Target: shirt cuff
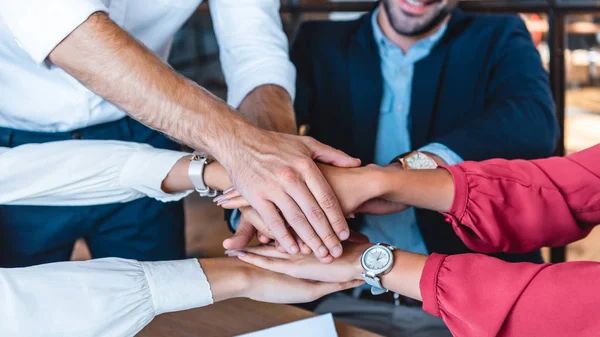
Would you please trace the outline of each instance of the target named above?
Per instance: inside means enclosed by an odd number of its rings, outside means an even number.
[[[460,156],[446,146],[440,143],[432,143],[418,149],[421,152],[426,152],[431,153],[439,157],[447,163],[447,165],[455,165],[464,161]]]
[[[15,11],[1,14],[5,22],[14,35],[16,43],[29,54],[36,63],[41,64],[57,45],[95,12],[109,12],[102,0],[76,0],[64,1],[36,1],[26,6],[8,6]]]
[[[420,289],[423,305],[423,310],[428,313],[435,316],[440,317],[440,311],[437,293],[439,272],[447,256],[445,255],[433,253],[427,260],[420,280]]]
[[[142,262],[141,264],[144,270],[152,296],[155,311],[155,315],[171,312],[206,306],[213,303],[213,299],[212,294],[208,280],[201,267],[197,259],[187,259],[189,260],[150,262]]]
[[[165,193],[161,187],[163,181],[169,173],[177,161],[183,157],[190,155],[189,153],[167,150],[153,148],[149,146],[144,146],[129,158],[125,164],[120,177],[120,183],[124,186],[134,189],[148,196],[164,202],[176,201],[181,199],[193,192],[193,190],[172,194]]]
[[[445,165],[441,167],[447,170],[451,175],[453,179],[453,183],[455,188],[454,197],[449,213],[441,213],[450,217],[450,219],[454,218],[457,223],[460,223],[466,211],[468,199],[469,188],[466,174],[459,165],[449,166]]]
[[[261,85],[276,85],[281,87],[287,91],[293,101],[295,97],[295,88],[296,70],[290,61],[277,60],[277,61],[270,60],[263,64],[249,69],[237,78],[228,81],[228,95],[227,100],[228,104],[236,108],[240,106],[242,102],[249,93]]]

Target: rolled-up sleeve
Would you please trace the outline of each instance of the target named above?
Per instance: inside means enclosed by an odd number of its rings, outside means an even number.
[[[12,33],[17,44],[27,52],[36,63],[42,63],[56,46],[88,18],[92,14],[99,11],[108,12],[106,5],[100,0],[20,0],[16,1],[6,0],[0,0],[0,16]]]
[[[287,38],[283,31],[279,11],[280,4],[278,0],[209,0],[210,9],[220,49],[220,57],[228,88],[228,103],[235,108],[239,107],[242,101],[252,90],[261,85],[271,84],[280,86],[286,90],[293,99],[295,95],[295,86],[296,72],[295,68],[289,59],[289,46]]]
[[[212,294],[204,272],[196,259],[161,262],[142,262],[113,258],[80,262],[63,262],[24,268],[0,269],[0,296],[2,303],[0,307],[0,335],[8,337],[18,336],[23,337],[45,336],[49,337],[76,336],[84,337],[111,336],[129,337],[135,335],[157,315],[161,313],[208,305],[212,303]]]

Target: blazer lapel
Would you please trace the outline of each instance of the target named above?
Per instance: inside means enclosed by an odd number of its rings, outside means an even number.
[[[417,149],[425,145],[431,138],[431,134],[433,127],[434,114],[439,98],[439,91],[442,82],[451,44],[449,41],[461,28],[464,16],[460,10],[454,10],[446,32],[444,36],[433,50],[429,56],[420,61],[415,64],[414,79],[413,77],[411,100],[411,148]]]
[[[352,109],[352,119],[354,146],[356,150],[356,154],[364,164],[373,162],[381,99],[383,94],[383,79],[380,66],[380,60],[377,47],[372,33],[371,14],[367,14],[363,18],[354,36],[349,40],[347,51],[350,97]]]

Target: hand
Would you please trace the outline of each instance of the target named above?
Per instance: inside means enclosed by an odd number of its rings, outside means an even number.
[[[257,212],[257,211],[250,207],[246,206],[239,209],[242,214],[236,233],[230,238],[224,240],[223,247],[229,250],[241,249],[247,246],[254,237],[256,236],[261,244],[269,244],[274,238],[271,234],[268,227]],[[293,234],[295,239],[300,248],[300,252],[303,254],[312,254],[313,252],[294,232]],[[329,255],[321,258],[318,258],[324,263],[329,263],[333,261],[333,257]],[[277,249],[282,252],[286,251],[275,241]],[[349,240],[356,237],[355,233],[351,233]],[[368,238],[366,240],[368,243]]]
[[[360,285],[364,282],[359,281],[324,283],[298,279],[256,267],[234,258],[210,258],[198,260],[209,282],[214,301],[216,302],[239,297],[245,297],[264,302],[279,303],[296,303],[309,302],[331,293],[355,287]]]
[[[291,255],[279,252],[274,246],[267,246],[249,247],[239,251],[231,251],[225,252],[231,256],[236,256],[243,261],[264,269],[298,278],[324,282],[345,282],[355,280],[362,280],[362,275],[363,269],[360,262],[360,258],[363,252],[373,244],[365,243],[344,243],[345,250],[343,255],[329,264],[323,264],[313,256]]]
[[[326,295],[336,292],[357,287],[365,283],[363,280],[353,280],[345,282],[318,282],[296,278],[279,273],[268,271],[264,269],[251,266],[253,267],[249,274],[248,287],[242,296],[258,301],[274,303],[302,303],[311,302]]]
[[[378,197],[381,189],[379,185],[387,183],[379,173],[388,170],[392,168],[384,168],[374,165],[358,168],[341,168],[322,164],[318,164],[321,171],[329,183],[340,202],[344,214],[348,217],[352,217],[356,213],[360,213],[376,215],[388,214],[402,212],[410,207],[404,204],[384,199]],[[249,204],[241,195],[238,191],[232,190],[227,193],[215,199],[218,205],[228,209],[232,209],[249,206]]]
[[[322,259],[330,254],[334,257],[342,256],[342,247],[339,241],[348,239],[349,230],[336,196],[316,165],[315,160],[339,166],[348,167],[358,166],[361,162],[346,155],[340,151],[324,145],[311,138],[264,131],[253,127],[246,127],[250,130],[242,130],[237,133],[232,148],[226,150],[227,155],[221,154],[220,162],[227,168],[233,184],[245,199],[257,210],[270,232],[288,253],[295,254],[299,252],[299,247],[292,234],[286,227],[283,217],[303,241]],[[282,212],[283,218],[279,213],[278,209]]]

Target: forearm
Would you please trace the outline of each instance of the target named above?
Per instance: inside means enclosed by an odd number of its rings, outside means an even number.
[[[421,292],[419,286],[425,264],[428,258],[426,255],[418,254],[400,250],[394,250],[394,265],[391,271],[382,277],[382,285],[389,290],[417,300],[422,300]]]
[[[379,196],[388,200],[421,208],[442,212],[448,212],[452,205],[455,189],[452,177],[445,169],[425,170],[404,170],[394,165],[381,169],[379,177],[377,179],[377,186],[379,186]]]
[[[232,133],[247,122],[220,100],[199,86],[179,75],[146,48],[113,22],[103,13],[95,13],[76,29],[53,50],[49,57],[50,61],[70,74],[94,92],[115,104],[146,125],[165,133],[193,148],[205,150],[218,158],[232,140]]]
[[[293,134],[297,134],[297,127],[291,98],[286,90],[279,86],[273,85],[263,85],[254,89],[242,102],[239,109],[242,114],[252,123],[260,128],[267,130]]]

